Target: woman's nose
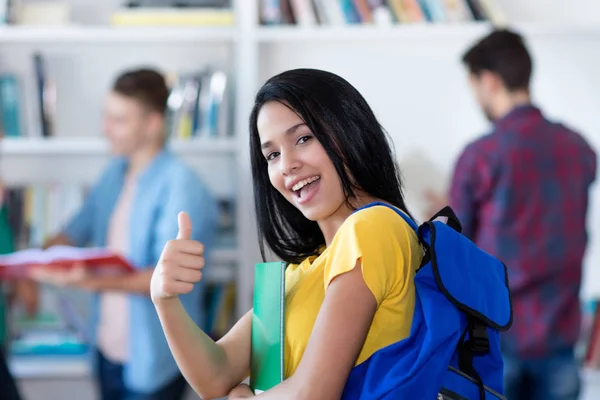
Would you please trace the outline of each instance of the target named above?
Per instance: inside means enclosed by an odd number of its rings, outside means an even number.
[[[293,174],[300,168],[301,164],[300,160],[294,156],[293,152],[289,152],[285,153],[281,153],[280,158],[280,166],[282,174],[287,175]]]

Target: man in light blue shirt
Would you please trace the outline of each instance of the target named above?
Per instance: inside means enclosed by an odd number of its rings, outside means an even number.
[[[153,270],[167,241],[177,237],[177,213],[185,210],[191,217],[194,229],[192,239],[202,242],[208,251],[213,243],[217,222],[217,204],[207,189],[192,170],[165,149],[165,113],[167,105],[168,89],[162,75],[152,70],[127,71],[116,80],[107,98],[103,129],[115,157],[90,191],[82,207],[59,234],[49,240],[45,247],[60,244],[80,246],[90,245],[110,248],[124,255],[138,269],[135,273],[124,276],[95,276],[71,277],[67,283],[93,292],[91,335],[98,350],[94,352],[94,367],[103,400],[175,400],[181,398],[187,386],[171,354],[158,318],[149,295],[150,282]],[[196,324],[201,324],[203,317],[202,284],[198,284],[190,294],[182,296],[182,301]]]

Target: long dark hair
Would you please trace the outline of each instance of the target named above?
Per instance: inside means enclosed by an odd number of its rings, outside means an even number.
[[[257,123],[257,118],[261,108],[266,102],[277,101],[292,109],[306,124],[324,148],[336,169],[347,199],[352,198],[358,190],[396,206],[410,216],[403,197],[401,179],[387,135],[362,95],[349,82],[334,74],[316,69],[297,69],[284,72],[269,79],[257,93],[250,119],[250,151],[254,188],[254,195],[261,255],[265,260],[265,242],[274,253],[283,260],[290,263],[298,263],[308,256],[317,255],[325,240],[317,222],[309,220],[271,185],[267,169],[267,163],[262,153]]]

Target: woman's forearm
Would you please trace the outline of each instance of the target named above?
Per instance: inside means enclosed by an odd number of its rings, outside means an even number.
[[[195,391],[204,399],[210,399],[226,396],[231,387],[233,378],[228,367],[227,355],[224,349],[216,343],[198,327],[190,317],[178,298],[159,300],[154,303],[170,348],[173,355],[183,375]]]

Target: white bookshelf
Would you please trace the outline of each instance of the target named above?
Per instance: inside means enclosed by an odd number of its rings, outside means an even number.
[[[91,375],[90,364],[86,356],[66,356],[62,357],[46,356],[13,356],[9,358],[9,365],[13,374],[21,379],[59,378],[85,378]]]
[[[52,155],[108,155],[109,150],[107,141],[105,139],[92,137],[88,138],[72,137],[52,137],[48,138],[5,138],[0,141],[0,155],[9,156],[30,156],[35,155],[39,156]],[[175,153],[183,155],[206,154],[223,154],[235,155],[238,147],[236,140],[231,138],[219,139],[191,139],[169,140],[167,147]]]
[[[158,28],[136,27],[83,26],[41,26],[0,26],[0,44],[126,44],[130,45],[143,44],[224,44],[235,45],[238,40],[243,40],[236,27],[162,27]],[[373,25],[317,26],[308,27],[300,26],[256,26],[255,40],[261,43],[332,40],[340,41],[361,40],[438,40],[463,38],[483,34],[493,26],[487,22],[470,22],[466,23],[418,23],[402,25],[377,26]],[[587,36],[599,34],[600,27],[593,23],[572,24],[556,23],[521,23],[517,25],[521,31],[529,35]]]
[[[425,42],[435,40],[441,45],[444,41],[471,40],[488,32],[494,26],[487,22],[470,22],[466,23],[417,23],[402,25],[377,26],[373,25],[364,26],[360,25],[330,26],[317,25],[312,27],[302,26],[261,26],[257,29],[256,40],[262,44],[279,44],[299,42],[314,43],[328,41],[334,41],[340,43],[348,43],[352,41],[395,41],[399,44],[409,41]],[[588,23],[574,25],[562,23],[522,23],[510,25],[516,27],[523,33],[531,38],[540,37],[582,38],[600,35],[600,25]]]
[[[10,26],[0,27],[0,44],[50,43],[73,44],[113,44],[126,43],[130,44],[183,43],[233,43],[236,38],[236,30],[232,27],[164,27],[160,28],[95,26],[75,25],[62,26]]]
[[[235,57],[237,49],[244,47],[239,27],[134,28],[102,26],[69,25],[65,26],[0,26],[0,71],[16,72],[23,77],[26,107],[22,114],[25,137],[0,139],[0,165],[3,181],[10,185],[39,184],[59,182],[90,184],[98,176],[109,156],[108,143],[100,134],[99,116],[105,91],[120,70],[140,65],[153,65],[164,71],[199,69],[211,64],[230,72],[235,104],[240,104],[240,93],[245,93],[244,85],[252,86],[256,81],[242,78],[250,69],[243,67],[243,61]],[[206,264],[204,279],[209,284],[235,282],[237,287],[236,316],[244,313],[250,307],[252,283],[247,280],[245,269],[258,259],[251,254],[257,242],[251,211],[252,197],[246,186],[250,181],[248,164],[246,159],[247,139],[245,132],[247,111],[241,113],[234,109],[231,137],[170,139],[167,146],[197,171],[216,196],[235,197],[237,221],[235,228],[237,232],[233,247],[218,246],[212,249]],[[37,109],[31,109],[35,98],[31,89],[33,78],[29,55],[38,50],[55,57],[56,63],[49,62],[51,73],[56,71],[59,91],[58,120],[54,136],[45,138],[36,134],[37,128],[31,121],[37,119]],[[77,379],[89,376],[89,366],[83,357],[17,357],[11,360],[11,366],[18,379],[70,378]],[[248,5],[241,1],[234,5],[239,12]]]

